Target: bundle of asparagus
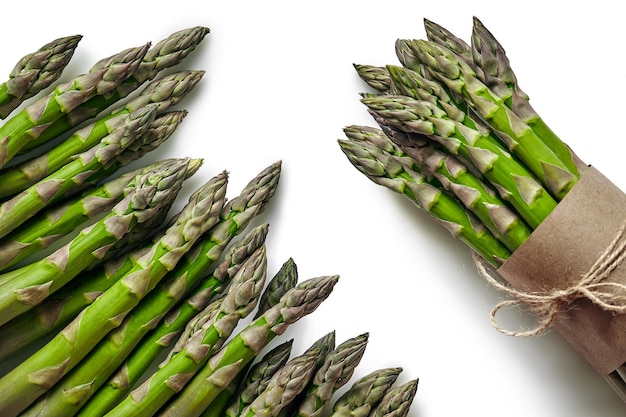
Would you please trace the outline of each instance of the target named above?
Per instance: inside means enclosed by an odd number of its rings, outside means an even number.
[[[591,167],[582,162],[530,105],[528,96],[520,87],[504,48],[478,18],[474,18],[470,43],[466,42],[438,24],[425,19],[426,39],[398,39],[394,48],[400,64],[383,65],[354,64],[357,74],[372,90],[361,95],[361,100],[376,123],[376,127],[351,125],[344,129],[346,138],[339,140],[340,148],[354,166],[370,180],[408,198],[471,248],[478,270],[488,281],[511,297],[496,306],[491,315],[492,323],[503,333],[518,336],[536,335],[553,328],[560,334],[626,399],[626,350],[621,336],[626,322],[626,285],[620,267],[623,257],[623,216],[618,214],[624,201],[623,193]],[[538,318],[536,327],[511,331],[499,326],[495,317],[502,307],[525,306]],[[609,205],[602,210],[593,205],[599,200]]]

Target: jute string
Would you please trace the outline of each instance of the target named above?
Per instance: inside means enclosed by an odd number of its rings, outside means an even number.
[[[501,282],[499,274],[477,255],[473,256],[479,274],[497,289],[508,295],[511,299],[500,302],[492,310],[490,314],[491,323],[499,331],[507,335],[524,337],[540,335],[549,329],[558,314],[575,301],[584,298],[605,310],[621,314],[626,313],[626,284],[605,281],[609,276],[626,258],[626,224],[623,224],[618,230],[614,239],[602,253],[587,273],[583,274],[579,281],[568,288],[562,289],[554,289],[543,292],[527,292],[515,289]],[[528,330],[507,330],[498,324],[496,318],[498,312],[505,308],[519,307],[526,305],[537,317],[536,325]]]

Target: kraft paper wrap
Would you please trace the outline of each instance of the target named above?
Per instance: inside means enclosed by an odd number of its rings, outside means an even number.
[[[564,289],[577,283],[582,275],[588,271],[615,238],[617,231],[626,221],[626,195],[598,171],[592,167],[585,170],[580,180],[526,241],[497,271],[517,291],[542,292],[553,289]],[[552,327],[602,375],[606,376],[626,362],[626,314],[616,314],[602,309],[587,299],[581,297],[557,315]],[[626,265],[620,264],[606,280],[626,284]]]

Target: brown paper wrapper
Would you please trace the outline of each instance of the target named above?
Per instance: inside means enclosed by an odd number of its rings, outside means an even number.
[[[498,273],[517,291],[542,293],[554,289],[566,289],[578,283],[583,275],[587,273],[614,239],[618,231],[626,221],[626,195],[598,171],[592,167],[586,169],[578,182],[550,215],[540,225],[523,245],[498,269]],[[604,377],[626,362],[626,314],[617,314],[604,310],[586,299],[580,298],[558,314],[552,326],[563,338]],[[626,264],[616,268],[606,281],[618,282],[626,285]]]

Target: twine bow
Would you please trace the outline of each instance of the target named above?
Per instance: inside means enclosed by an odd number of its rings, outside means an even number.
[[[586,298],[596,305],[605,310],[621,314],[626,313],[626,285],[614,282],[605,282],[606,278],[626,259],[626,240],[624,236],[626,232],[626,223],[616,232],[616,236],[594,264],[581,278],[578,282],[566,289],[555,289],[542,293],[520,291],[504,284],[498,279],[499,275],[487,266],[484,260],[480,259],[478,255],[474,255],[474,259],[478,272],[492,285],[512,298],[501,302],[494,307],[490,314],[491,323],[499,332],[513,336],[535,336],[543,333],[547,330],[564,307],[579,299]],[[497,313],[504,308],[521,306],[526,304],[537,317],[537,324],[531,329],[514,331],[505,329],[498,324],[496,320]]]

